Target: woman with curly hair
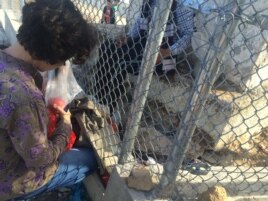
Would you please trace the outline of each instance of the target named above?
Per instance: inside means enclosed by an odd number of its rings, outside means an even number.
[[[47,132],[48,118],[47,109],[41,89],[42,85],[42,77],[40,73],[46,71],[58,68],[64,64],[66,60],[72,59],[73,63],[83,63],[90,55],[97,45],[98,41],[96,30],[85,21],[78,10],[70,0],[35,0],[25,4],[22,11],[22,24],[18,31],[16,43],[0,52],[0,200],[7,200],[15,198],[17,200],[28,199],[40,193],[61,187],[75,184],[83,180],[88,174],[93,172],[96,168],[96,162],[92,150],[86,149],[73,149],[69,151],[65,151],[71,129],[70,113],[58,106],[54,106],[60,116],[60,120],[51,139],[47,139]]]

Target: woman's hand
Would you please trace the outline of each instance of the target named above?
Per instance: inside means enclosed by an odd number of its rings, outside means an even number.
[[[53,108],[56,112],[56,116],[60,118],[61,120],[62,121],[67,124],[71,124],[71,114],[68,109],[67,113],[62,106],[55,104],[52,105]]]

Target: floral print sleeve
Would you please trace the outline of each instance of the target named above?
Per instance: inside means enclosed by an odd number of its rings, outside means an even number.
[[[62,122],[58,125],[53,135],[53,139],[48,140],[47,136],[48,114],[42,91],[42,77],[35,67],[23,61],[13,57],[0,50],[0,200],[9,200],[35,190],[49,182],[57,170],[58,166],[58,158],[65,149],[71,130],[71,125],[67,125]]]
[[[37,168],[44,167],[53,163],[57,160],[58,157],[64,150],[68,141],[69,135],[68,135],[71,131],[70,125],[59,124],[61,125],[56,131],[54,137],[51,141],[47,139],[47,122],[45,116],[46,108],[42,108],[39,103],[38,105],[35,101],[31,101],[31,103],[27,103],[22,106],[16,108],[12,117],[13,121],[10,127],[10,137],[13,143],[14,147],[18,153],[24,159],[25,163],[28,168]]]

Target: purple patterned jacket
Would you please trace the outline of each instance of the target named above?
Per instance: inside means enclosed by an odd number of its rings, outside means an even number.
[[[33,66],[6,54],[0,50],[0,200],[5,200],[20,196],[24,194],[35,190],[44,185],[52,178],[56,171],[58,166],[57,160],[60,154],[65,150],[71,130],[70,125],[60,123],[54,134],[53,139],[48,140],[47,135],[48,115],[43,95],[41,91],[42,82],[42,78],[40,74]]]

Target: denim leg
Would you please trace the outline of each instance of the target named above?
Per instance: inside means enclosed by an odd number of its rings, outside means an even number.
[[[44,186],[22,197],[14,199],[17,200],[23,200],[31,198],[39,194],[47,191],[51,191],[58,188],[69,186],[73,185],[80,182],[88,175],[96,170],[97,166],[96,160],[95,157],[93,150],[91,150],[87,148],[75,148],[77,149],[72,149],[63,153],[60,157],[59,160],[59,167],[57,171],[51,180]]]
[[[59,168],[57,172],[50,182],[46,185],[48,190],[54,189],[60,187],[69,186],[77,183],[81,181],[88,175],[96,170],[97,166],[95,156],[93,151],[86,148],[80,148],[78,149],[73,149],[64,153],[61,155],[59,160],[60,164]]]

